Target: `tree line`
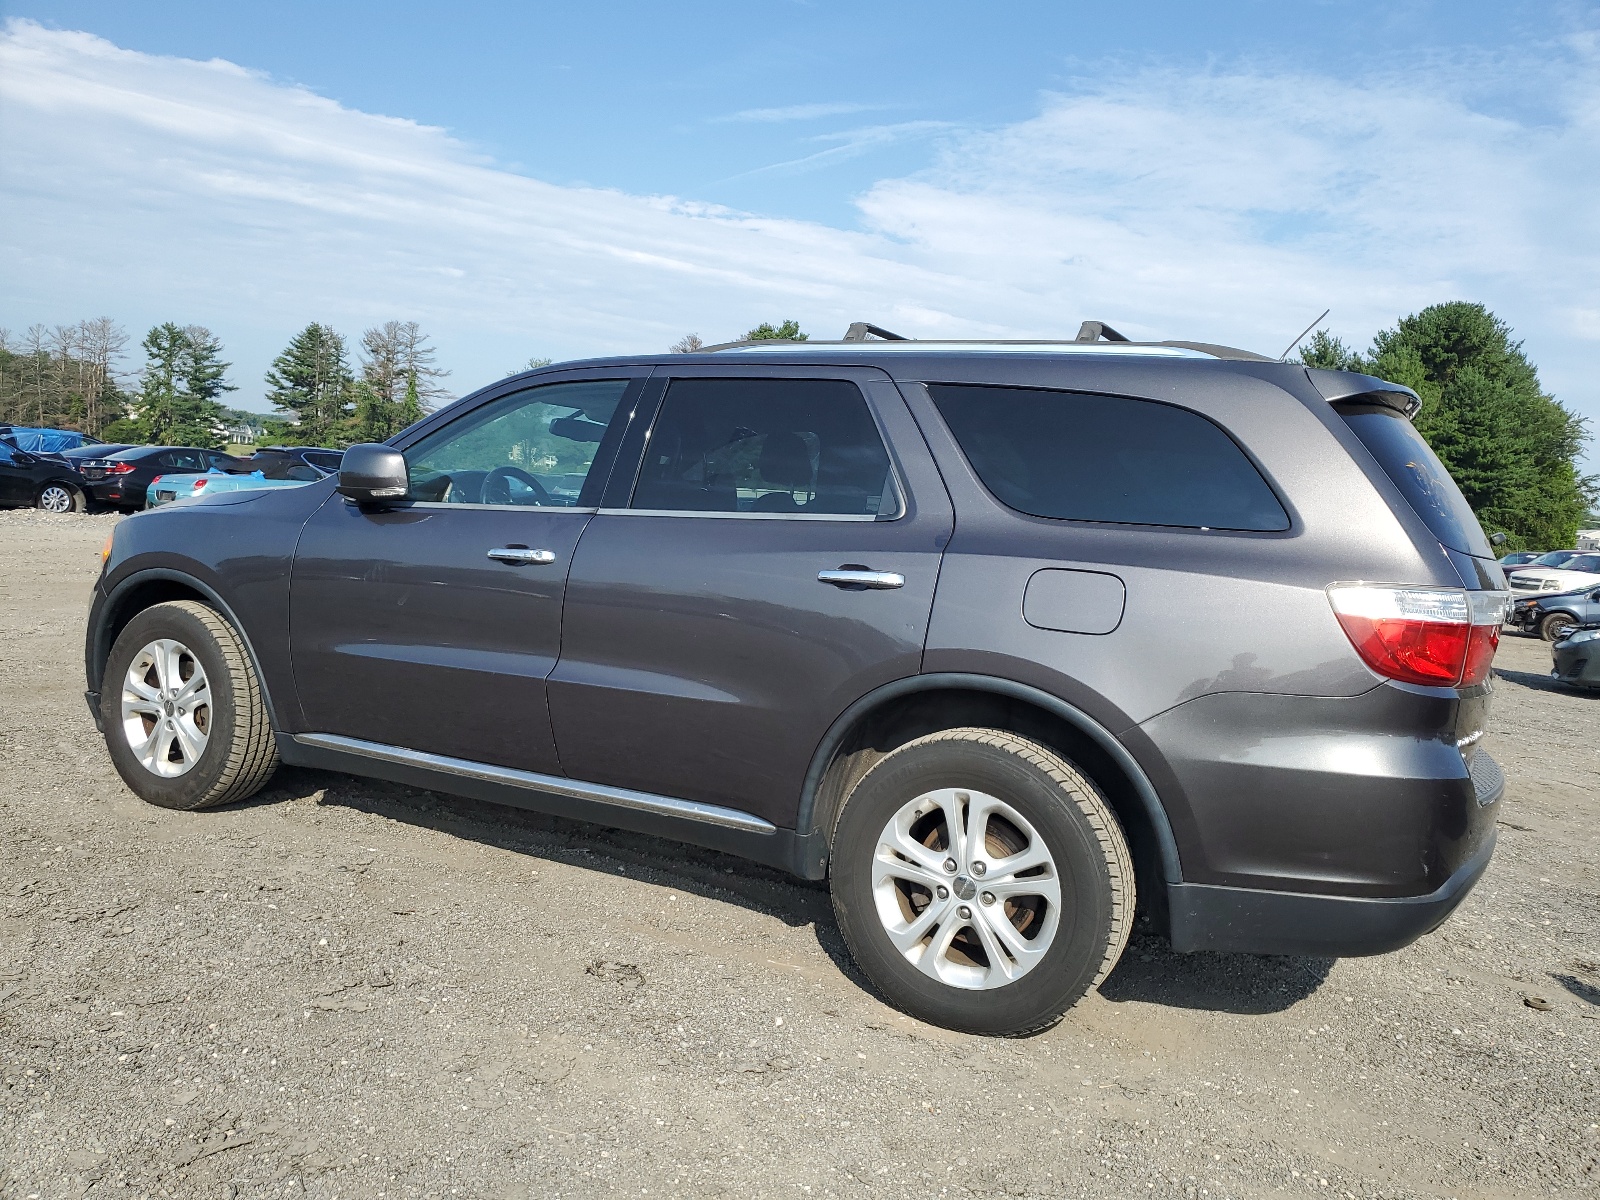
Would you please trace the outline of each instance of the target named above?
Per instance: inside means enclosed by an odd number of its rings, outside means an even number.
[[[222,341],[206,327],[165,322],[150,329],[140,345],[144,360],[135,370],[126,368],[129,335],[112,319],[103,317],[67,326],[32,326],[19,338],[0,328],[0,423],[73,429],[107,441],[221,447],[230,424],[248,420],[264,424],[268,441],[287,444],[343,446],[359,441],[383,441],[451,396],[440,381],[449,373],[435,366],[435,351],[416,321],[389,321],[364,331],[354,365],[342,335],[328,325],[313,322],[293,338],[266,374],[267,396],[280,416],[264,418],[224,406],[223,396],[238,389],[229,379]]]

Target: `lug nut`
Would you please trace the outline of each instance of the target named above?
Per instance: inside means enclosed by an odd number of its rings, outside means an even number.
[[[971,863],[971,873],[975,876],[983,876],[986,872],[986,865],[982,860]]]
[[[987,906],[995,904],[996,898],[994,893],[985,890],[980,897],[983,904]]]
[[[959,917],[964,920],[970,919],[972,915],[971,909],[967,906],[963,905],[958,910]]]
[[[947,899],[949,895],[949,889],[943,885],[938,885],[936,889],[937,898],[941,900]]]
[[[953,874],[958,870],[958,865],[955,859],[951,858],[947,858],[944,862],[943,867],[947,873]]]

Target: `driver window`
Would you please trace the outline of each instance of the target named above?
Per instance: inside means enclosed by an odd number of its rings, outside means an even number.
[[[406,451],[410,486],[407,499],[420,502],[506,506],[577,507],[601,441],[630,382],[624,379],[551,384],[513,393],[476,410],[428,436]]]

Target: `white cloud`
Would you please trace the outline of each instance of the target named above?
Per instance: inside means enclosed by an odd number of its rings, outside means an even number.
[[[1600,414],[1590,361],[1600,346],[1595,280],[1600,277],[1600,95],[1593,47],[1574,41],[1533,62],[1432,65],[1402,77],[1344,80],[1280,73],[1142,73],[1042,97],[1037,117],[999,130],[950,134],[926,171],[877,183],[859,198],[859,230],[745,214],[684,199],[555,186],[498,168],[435,127],[359,112],[236,66],[150,56],[15,20],[0,37],[0,128],[6,148],[0,238],[12,276],[0,300],[0,323],[55,322],[108,311],[135,325],[160,319],[201,320],[221,332],[238,358],[245,398],[273,352],[306,320],[327,320],[350,332],[388,317],[416,318],[432,331],[459,387],[470,387],[529,355],[657,351],[691,328],[710,340],[789,315],[822,337],[864,318],[916,335],[1071,335],[1083,317],[1101,318],[1134,335],[1224,341],[1274,353],[1324,306],[1335,329],[1362,340],[1403,313],[1441,299],[1481,299],[1514,324],[1555,392],[1584,412]],[[885,126],[841,134],[838,150],[889,137]]]
[[[853,114],[880,109],[885,106],[848,102],[826,102],[777,107],[748,109],[716,119],[722,122],[744,122],[773,123],[814,120],[832,116]]]

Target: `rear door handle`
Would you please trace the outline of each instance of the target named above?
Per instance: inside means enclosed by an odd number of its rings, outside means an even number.
[[[901,588],[905,583],[905,577],[900,573],[874,571],[863,568],[846,567],[835,570],[825,570],[818,573],[818,581],[842,588],[855,588],[873,590],[889,590]]]
[[[512,564],[548,565],[555,562],[556,556],[552,551],[545,549],[532,549],[525,547],[501,547],[487,551],[487,558]]]

